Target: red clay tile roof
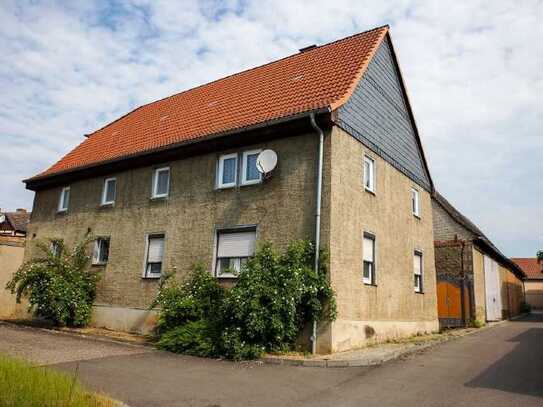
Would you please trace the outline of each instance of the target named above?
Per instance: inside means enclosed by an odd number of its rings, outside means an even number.
[[[140,107],[95,132],[50,168],[33,178],[34,179],[93,165],[163,148],[169,145],[264,123],[268,121],[325,108],[334,110],[347,101],[388,30],[387,26],[368,31],[296,54],[277,61],[218,80]]]
[[[543,273],[538,263],[537,258],[512,258],[511,260],[517,264],[524,272],[527,276],[527,279],[543,279]]]

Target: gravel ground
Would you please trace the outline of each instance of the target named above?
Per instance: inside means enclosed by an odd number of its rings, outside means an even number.
[[[92,346],[89,346],[89,340],[81,337],[21,326],[16,326],[9,324],[0,323],[0,352],[16,357],[23,358],[41,365],[54,364],[116,356],[122,356],[153,352],[153,349],[149,348],[97,341],[92,341]]]

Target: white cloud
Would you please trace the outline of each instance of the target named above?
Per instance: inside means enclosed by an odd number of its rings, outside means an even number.
[[[171,1],[128,0],[112,2],[71,2],[65,5],[47,2],[3,2],[0,6],[0,50],[4,59],[0,67],[0,135],[5,151],[0,179],[0,207],[30,207],[32,196],[19,181],[46,168],[81,141],[82,137],[137,106],[217,78],[287,55],[306,45],[334,40],[388,22],[437,187],[511,255],[532,255],[543,243],[543,215],[541,205],[543,186],[543,132],[543,44],[543,2],[471,1],[458,2],[412,1],[358,1],[354,0],[318,1],[184,1],[182,7]]]

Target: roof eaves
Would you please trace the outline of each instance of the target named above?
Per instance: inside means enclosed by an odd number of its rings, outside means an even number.
[[[270,126],[300,119],[308,116],[311,114],[319,114],[330,113],[332,109],[328,106],[308,110],[297,114],[284,116],[247,126],[228,130],[176,143],[170,144],[124,156],[98,162],[94,162],[87,165],[79,166],[56,172],[50,174],[40,175],[25,179],[22,182],[26,184],[26,189],[31,189],[36,184],[49,179],[88,169],[102,166],[130,159],[152,154],[198,143],[202,143],[210,140],[235,134],[243,133],[264,128]]]

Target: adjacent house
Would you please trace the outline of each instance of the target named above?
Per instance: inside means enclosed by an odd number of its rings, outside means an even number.
[[[69,244],[90,230],[97,238],[93,250],[93,268],[102,272],[92,324],[117,329],[145,331],[152,327],[154,317],[147,309],[156,292],[159,276],[174,266],[182,276],[196,261],[203,261],[210,273],[226,283],[236,282],[232,269],[239,271],[261,241],[271,241],[281,249],[294,239],[314,239],[329,252],[330,279],[337,296],[338,316],[335,322],[318,326],[316,344],[319,352],[341,351],[386,338],[438,330],[431,194],[433,185],[387,25],[321,46],[310,46],[289,57],[188,90],[138,108],[95,132],[49,169],[25,181],[27,188],[36,191],[31,223],[27,257],[34,255],[36,238],[64,238]],[[261,151],[277,157],[276,168],[263,174],[257,163]]]
[[[502,320],[519,314],[521,304],[524,300],[523,283],[524,273],[519,266],[503,255],[500,251],[475,224],[457,210],[441,195],[436,191],[432,200],[435,244],[435,256],[437,279],[438,311],[440,326],[463,326],[477,320],[481,322]]]
[[[2,212],[0,209],[0,236],[19,236],[23,237],[26,236],[27,224],[29,223],[30,215],[26,210],[27,209],[19,208],[14,212]]]
[[[512,258],[511,260],[517,264],[522,269],[526,275],[524,282],[524,286],[526,301],[533,309],[543,309],[543,252],[541,257],[533,258]]]
[[[25,250],[26,231],[30,215],[25,209],[17,209],[16,212],[4,212],[0,211],[0,318],[4,319],[21,318],[27,316],[27,303],[23,301],[20,305],[16,303],[15,295],[12,295],[10,291],[5,289],[6,284],[23,262]]]

